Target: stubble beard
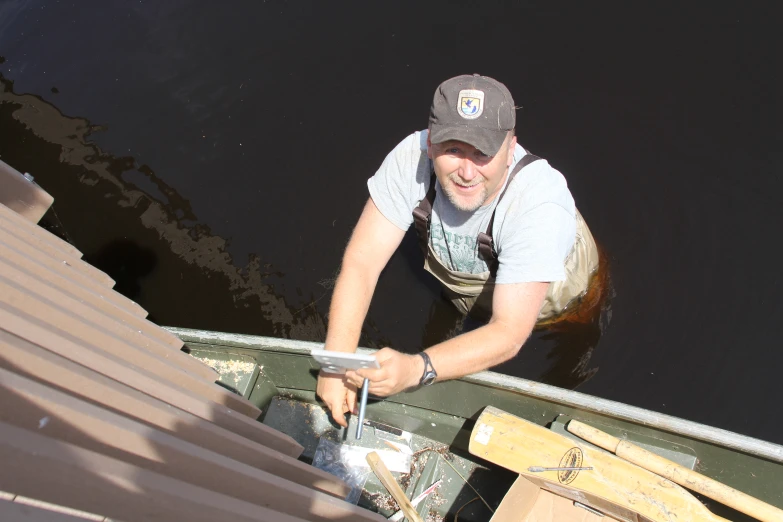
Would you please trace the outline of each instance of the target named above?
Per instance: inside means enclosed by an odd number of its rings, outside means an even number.
[[[456,189],[450,185],[444,190],[449,200],[459,211],[472,212],[480,208],[488,199],[488,191],[483,181],[475,184],[482,184],[481,191],[468,203],[455,192]],[[455,184],[459,184],[459,179],[455,174],[449,175],[449,181]]]

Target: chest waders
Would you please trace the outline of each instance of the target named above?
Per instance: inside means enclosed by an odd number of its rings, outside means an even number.
[[[492,297],[498,265],[498,258],[492,235],[492,231],[496,209],[492,214],[486,232],[480,233],[477,238],[479,254],[490,269],[482,273],[474,274],[449,269],[440,261],[429,243],[432,209],[436,194],[435,185],[436,177],[433,172],[427,194],[413,211],[414,223],[425,260],[424,268],[436,277],[443,285],[446,293],[454,305],[464,314],[470,314],[479,319],[489,320],[492,313]],[[565,261],[566,280],[551,282],[537,320],[537,324],[551,321],[564,312],[571,303],[586,293],[592,275],[598,267],[599,255],[594,239],[580,213],[576,210],[576,235],[574,244]],[[498,204],[516,175],[526,166],[541,158],[527,153],[517,164],[510,174],[505,188],[498,196]]]

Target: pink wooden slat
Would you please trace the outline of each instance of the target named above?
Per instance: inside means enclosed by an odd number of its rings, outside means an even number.
[[[39,327],[52,330],[61,335],[65,335],[97,347],[134,365],[143,367],[160,378],[169,380],[205,398],[217,402],[253,418],[260,417],[260,410],[244,398],[185,370],[164,358],[157,356],[126,342],[101,328],[92,325],[71,313],[25,292],[4,278],[0,276],[0,302],[7,310],[38,319]]]
[[[4,406],[0,413],[2,422],[24,429],[37,429],[40,433],[57,440],[106,455],[163,475],[296,517],[325,522],[335,519],[360,521],[378,520],[378,516],[364,509],[217,454],[105,409],[0,368],[0,399]]]
[[[168,404],[57,355],[27,341],[4,331],[0,331],[0,367],[24,377],[51,384],[68,393],[149,425],[178,438],[214,452],[304,486],[343,498],[350,492],[348,486],[334,476],[282,453],[277,452]]]
[[[112,288],[115,284],[114,280],[107,275],[91,265],[76,257],[66,254],[29,234],[18,234],[24,236],[28,236],[23,239],[0,228],[0,241],[30,257],[35,257],[44,255],[59,263],[71,268],[74,272],[94,280],[102,285]]]
[[[174,346],[165,343],[147,332],[164,331],[146,320],[144,325],[138,324],[144,321],[135,317],[136,326],[144,326],[144,330],[136,329],[120,321],[113,315],[108,315],[62,291],[55,287],[0,261],[1,277],[41,300],[46,301],[70,314],[76,315],[81,320],[105,331],[128,343],[153,353],[211,382],[218,378],[218,374],[211,368],[180,350],[184,343],[177,338],[178,343]]]
[[[245,502],[150,471],[101,454],[46,437],[35,431],[21,429],[0,421],[0,489],[11,489],[20,494],[85,511],[105,514],[113,519],[129,522],[171,522],[176,521],[203,522],[229,521],[234,522],[298,522],[302,520],[258,505]]]
[[[48,242],[52,246],[59,249],[64,253],[78,258],[82,258],[82,253],[74,246],[26,219],[14,211],[4,205],[0,204],[0,227],[7,229],[13,228],[17,228]]]
[[[193,395],[190,391],[176,384],[151,373],[146,369],[129,363],[90,344],[78,341],[44,325],[34,318],[19,314],[0,305],[0,329],[30,342],[146,394],[163,401],[253,441],[295,458],[301,454],[303,448],[290,437],[248,417],[202,397]]]
[[[29,272],[39,273],[42,278],[49,280],[58,277],[68,279],[101,297],[119,306],[140,317],[147,317],[147,312],[136,303],[88,277],[81,274],[37,251],[30,252],[33,256],[27,255],[0,242],[0,258],[19,266],[25,266]]]

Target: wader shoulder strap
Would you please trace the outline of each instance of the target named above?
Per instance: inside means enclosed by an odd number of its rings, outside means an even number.
[[[435,185],[436,177],[433,171],[429,188],[425,196],[413,211],[414,223],[421,249],[426,258],[428,251],[428,245],[430,232],[432,209],[436,193]],[[491,232],[495,215],[494,210],[485,233],[478,234],[479,253],[488,265],[493,276],[497,268],[497,257]],[[540,158],[528,152],[515,166],[511,173],[504,189],[498,198],[498,203],[502,199],[512,180],[521,169]]]
[[[493,278],[497,272],[498,264],[498,256],[496,251],[492,234],[492,230],[496,211],[499,204],[517,173],[532,162],[542,159],[528,152],[516,165],[511,173],[504,189],[498,197],[497,203],[491,217],[487,227],[486,232],[479,233],[478,238],[478,246],[479,254],[486,263]]]
[[[426,259],[428,252],[428,245],[430,226],[431,222],[432,208],[436,193],[435,185],[436,181],[436,177],[433,171],[431,178],[431,182],[425,197],[420,201],[418,206],[413,211],[413,215],[414,223],[419,241],[419,244]]]

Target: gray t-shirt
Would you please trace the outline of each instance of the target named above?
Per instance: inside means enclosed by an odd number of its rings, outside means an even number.
[[[454,207],[442,191],[440,184],[436,182],[436,196],[433,209],[430,243],[439,259],[448,269],[476,274],[488,271],[487,265],[478,254],[478,234],[485,231],[493,211],[497,207],[492,233],[499,260],[496,283],[548,282],[565,280],[564,261],[574,245],[576,230],[576,208],[564,177],[544,160],[539,160],[525,167],[516,175],[499,205],[497,196],[493,201],[473,212],[462,211]],[[368,180],[368,188],[373,201],[381,213],[400,229],[407,230],[413,222],[412,211],[426,195],[432,173],[432,163],[427,156],[427,130],[414,133],[406,138],[388,155],[375,175]],[[515,165],[525,154],[523,148],[517,144],[514,156]]]

